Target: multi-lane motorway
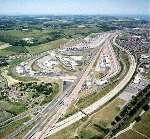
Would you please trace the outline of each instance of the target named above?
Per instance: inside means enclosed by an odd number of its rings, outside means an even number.
[[[52,127],[50,126],[47,128],[46,129],[44,133],[40,138],[44,138],[55,133],[72,124],[76,122],[97,110],[99,108],[108,102],[120,92],[128,83],[132,77],[136,69],[137,64],[133,55],[132,55],[127,51],[124,49],[122,50],[125,51],[128,53],[130,61],[130,67],[127,74],[126,75],[118,85],[106,95],[99,100],[88,107],[84,109],[83,110],[78,112],[66,119],[57,123]],[[118,48],[123,49],[120,46],[115,43],[115,40],[116,36],[113,41],[113,42]]]
[[[128,72],[122,81],[112,90],[105,96],[99,100],[83,110],[76,113],[70,117],[60,122],[58,122],[59,118],[61,118],[64,113],[65,115],[65,113],[67,109],[73,101],[77,99],[78,94],[82,86],[93,66],[101,51],[102,47],[103,47],[108,44],[107,42],[111,40],[114,35],[113,33],[108,33],[104,39],[99,43],[99,46],[97,50],[93,55],[91,60],[88,66],[82,72],[81,76],[78,76],[78,77],[75,81],[70,88],[63,93],[46,106],[32,121],[31,119],[31,123],[35,122],[36,123],[32,130],[28,132],[24,139],[36,138],[37,139],[42,139],[72,124],[78,121],[84,117],[92,113],[99,108],[109,101],[121,91],[131,79],[135,71],[136,67],[136,62],[134,58],[129,52],[123,49],[124,51],[128,53],[130,61],[130,67]],[[113,40],[114,44],[121,49],[122,49],[122,48],[115,43],[116,36]]]
[[[83,69],[81,73],[70,87],[69,89],[64,92],[60,93],[61,94],[52,101],[41,111],[33,118],[26,124],[24,125],[8,136],[8,138],[12,138],[16,136],[16,135],[27,127],[35,123],[35,125],[24,137],[24,139],[32,139],[30,138],[42,139],[74,123],[78,121],[84,117],[92,113],[109,101],[123,89],[130,80],[132,77],[135,71],[136,67],[136,62],[134,58],[129,52],[125,50],[115,43],[115,40],[117,36],[115,38],[116,33],[109,33],[100,41],[98,46],[92,54],[91,59],[89,62],[89,65],[88,65]],[[77,99],[78,95],[79,92],[81,88],[93,66],[95,62],[102,50],[102,48],[109,45],[111,48],[110,42],[114,37],[113,42],[118,48],[122,49],[128,53],[130,61],[130,68],[127,74],[121,82],[112,90],[105,96],[99,100],[83,110],[78,112],[66,119],[62,121],[58,122],[58,121],[65,113],[67,109],[73,101]],[[111,75],[115,75],[119,70],[119,67],[117,71],[113,74]]]
[[[104,43],[104,42],[108,40],[111,34],[109,32],[104,39],[99,42],[99,50],[94,53],[92,57],[92,59],[87,67],[83,71],[80,77],[78,77],[78,78],[70,88],[56,99],[51,103],[39,114],[38,115],[36,119],[36,124],[32,129],[24,138],[24,139],[33,138],[43,138],[43,134],[44,136],[47,129],[47,128],[52,127],[53,127],[58,120],[66,111],[69,106],[73,100],[76,100],[79,92],[82,86],[82,85],[86,79],[97,58],[98,57],[102,47]]]

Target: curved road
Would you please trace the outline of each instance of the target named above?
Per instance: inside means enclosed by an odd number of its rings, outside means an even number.
[[[121,49],[127,53],[128,53],[130,61],[130,67],[128,72],[121,82],[112,90],[106,95],[99,100],[94,103],[81,111],[76,113],[73,115],[62,121],[55,124],[55,126],[48,128],[47,129],[43,137],[42,135],[42,138],[44,138],[51,135],[76,122],[90,114],[91,114],[99,108],[108,102],[118,94],[129,82],[134,74],[134,73],[136,69],[137,64],[133,55],[129,54],[131,53],[129,52],[123,48],[122,48],[117,44],[116,44],[115,40],[118,35],[116,35],[113,40],[113,44],[117,46],[120,50]]]
[[[24,138],[25,139],[33,138],[40,139],[44,138],[45,132],[48,130],[46,129],[52,128],[63,114],[65,114],[65,113],[67,109],[71,103],[72,101],[76,100],[79,92],[84,82],[95,62],[101,51],[102,46],[107,44],[104,43],[113,35],[114,37],[114,34],[108,33],[99,43],[99,50],[96,51],[92,57],[91,61],[89,61],[89,64],[86,69],[84,69],[82,73],[78,79],[79,80],[76,80],[70,90],[66,91],[68,92],[67,94],[65,93],[66,96],[61,99],[61,101],[63,104],[60,106],[58,103],[57,107],[58,105],[57,110],[55,106],[54,108],[55,114],[52,115],[47,117],[45,115],[42,119],[44,120],[40,122],[40,126],[38,123],[35,129],[34,127]],[[50,113],[52,112],[50,111],[49,111]],[[58,101],[59,102],[60,104],[60,101]]]

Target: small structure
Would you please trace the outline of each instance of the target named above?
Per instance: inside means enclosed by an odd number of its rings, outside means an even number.
[[[24,74],[25,72],[25,67],[23,66],[17,66],[16,68],[16,72],[20,74]]]
[[[23,38],[22,40],[30,44],[33,44],[33,38]]]
[[[140,83],[142,76],[141,78],[141,74],[137,74],[134,79],[133,83],[138,84]]]
[[[96,80],[95,83],[100,86],[101,86],[105,84],[109,82],[106,80]]]

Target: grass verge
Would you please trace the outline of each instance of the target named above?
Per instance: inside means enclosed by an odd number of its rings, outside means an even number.
[[[0,137],[1,139],[7,136],[20,126],[24,124],[22,123],[24,123],[30,120],[30,117],[26,117],[22,119],[11,123],[0,129]]]

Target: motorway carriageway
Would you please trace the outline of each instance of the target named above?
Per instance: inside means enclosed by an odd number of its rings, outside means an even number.
[[[56,125],[56,123],[62,115],[62,113],[63,115],[71,103],[73,101],[77,98],[78,94],[78,91],[79,93],[81,87],[89,73],[101,51],[101,50],[102,49],[98,50],[96,54],[94,55],[92,60],[88,67],[87,67],[83,73],[79,78],[79,79],[74,82],[73,87],[71,87],[71,89],[67,92],[69,92],[67,96],[63,96],[62,99],[61,99],[60,98],[58,102],[57,100],[57,104],[59,102],[60,104],[60,100],[61,100],[61,103],[63,100],[64,105],[60,108],[63,110],[57,109],[56,112],[57,110],[56,114],[51,116],[48,118],[44,116],[45,114],[43,115],[41,112],[42,116],[43,122],[42,121],[41,119],[36,126],[23,138],[26,139],[33,138],[40,139],[38,138],[43,138],[43,134],[44,136],[46,131],[47,131],[47,126],[48,128],[50,124],[50,127],[50,128],[55,125]],[[114,37],[114,32],[113,34],[109,33],[108,33],[104,39],[99,43],[99,46],[103,45],[106,40],[110,38],[110,35],[113,35]],[[41,125],[43,125],[44,126],[44,124],[42,123],[45,123],[46,124],[44,128],[43,130],[39,130],[41,129]],[[57,106],[60,105],[58,104],[53,107],[54,108],[53,110],[55,111],[55,107],[58,108]],[[49,111],[45,111],[51,113],[51,111],[47,110]],[[51,121],[50,119],[49,121],[50,117],[52,118]],[[52,116],[53,116],[55,117],[53,118]],[[48,120],[45,120],[46,119]],[[50,123],[49,122],[50,120]]]
[[[136,69],[137,64],[133,55],[132,55],[127,51],[119,46],[119,45],[115,43],[115,40],[117,36],[113,39],[113,43],[120,49],[122,49],[122,50],[127,52],[129,56],[130,62],[130,66],[129,70],[126,75],[120,83],[112,90],[106,95],[99,100],[94,103],[86,108],[82,110],[82,112],[80,111],[69,117],[64,120],[59,122],[55,124],[55,126],[48,128],[45,133],[43,137],[41,138],[44,138],[53,134],[63,129],[85,117],[88,115],[92,114],[95,111],[108,102],[118,94],[129,82],[134,74],[134,73]]]

